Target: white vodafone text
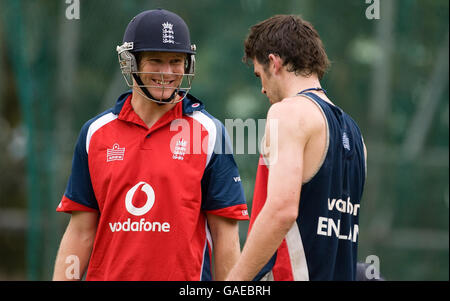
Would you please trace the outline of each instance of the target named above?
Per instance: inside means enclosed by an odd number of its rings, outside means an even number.
[[[146,221],[143,217],[138,221],[132,222],[130,218],[123,222],[119,222],[109,223],[110,228],[112,232],[120,232],[118,231],[129,232],[170,232],[170,224],[167,222],[154,222]]]

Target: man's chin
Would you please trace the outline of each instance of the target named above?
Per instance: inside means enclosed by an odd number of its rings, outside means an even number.
[[[161,93],[161,91],[155,91],[149,90],[150,94],[155,98],[155,100],[159,101],[163,101],[173,97],[173,96],[175,97],[174,93],[175,89],[171,89],[169,90],[165,90],[164,93]],[[172,100],[171,98],[170,100]]]

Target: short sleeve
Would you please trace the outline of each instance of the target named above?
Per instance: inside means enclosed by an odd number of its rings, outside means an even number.
[[[98,205],[95,197],[91,181],[88,162],[88,155],[86,149],[86,140],[89,123],[86,123],[83,127],[80,133],[76,144],[72,162],[72,167],[71,174],[68,181],[65,192],[56,210],[56,211],[69,213],[73,211],[98,211]]]
[[[243,188],[238,168],[233,156],[230,140],[222,123],[215,120],[217,131],[216,143],[209,162],[205,170],[202,180],[202,210],[214,214],[230,218],[241,220],[248,220],[248,211]]]

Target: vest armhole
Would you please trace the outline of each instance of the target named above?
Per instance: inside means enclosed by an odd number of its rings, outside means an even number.
[[[316,169],[313,173],[309,178],[302,181],[302,185],[306,184],[312,180],[315,177],[322,167],[328,153],[330,141],[330,132],[328,120],[326,117],[325,113],[322,108],[317,102],[317,101],[310,97],[310,96],[302,94],[303,95],[298,95],[304,97],[308,99],[314,103],[319,109],[325,121],[326,125],[326,143],[324,151],[318,165]]]

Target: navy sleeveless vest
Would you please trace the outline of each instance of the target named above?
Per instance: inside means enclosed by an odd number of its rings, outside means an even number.
[[[325,101],[308,89],[297,94],[308,98],[319,106],[326,118],[328,129],[328,146],[323,163],[317,173],[308,182],[303,184],[301,190],[298,218],[273,257],[257,276],[255,280],[267,279],[274,280],[355,280],[357,260],[357,250],[359,227],[360,202],[362,197],[366,174],[366,168],[362,135],[355,121],[338,107]],[[250,226],[265,202],[268,173],[268,169],[261,158],[257,174]]]

